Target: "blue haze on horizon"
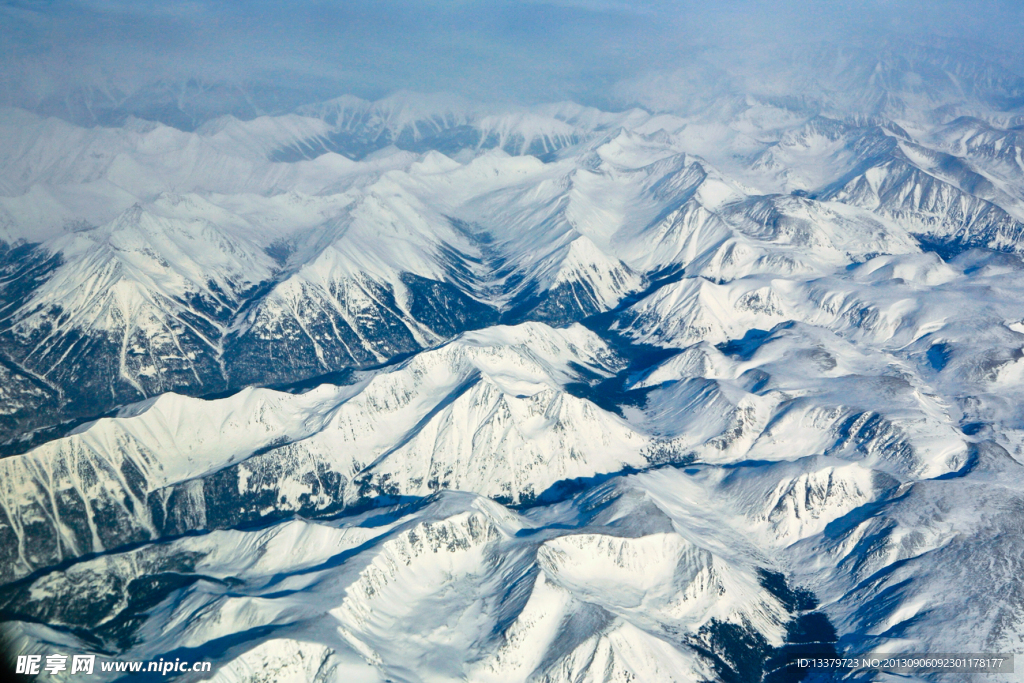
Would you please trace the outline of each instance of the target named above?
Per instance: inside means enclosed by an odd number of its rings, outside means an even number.
[[[964,51],[979,52],[1014,73],[1024,73],[1018,36],[1024,24],[1024,3],[1003,0],[950,1],[863,0],[841,3],[734,0],[713,3],[654,0],[630,3],[616,0],[478,1],[418,0],[290,3],[189,0],[165,3],[118,0],[0,1],[0,104],[30,107],[46,97],[58,97],[75,87],[114,88],[124,93],[161,79],[197,78],[209,82],[244,82],[298,88],[314,99],[349,93],[372,99],[400,89],[450,92],[481,100],[530,103],[568,99],[600,106],[628,104],[620,85],[651,74],[677,69],[709,51],[767,54],[778,47],[819,41],[856,44],[881,40],[952,40]]]

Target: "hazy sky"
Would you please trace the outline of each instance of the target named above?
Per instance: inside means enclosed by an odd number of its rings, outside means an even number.
[[[959,2],[947,0],[829,2],[825,0],[783,3],[736,0],[692,2],[593,0],[551,0],[546,2],[441,0],[267,2],[263,0],[133,2],[128,0],[0,0],[0,84],[5,102],[19,104],[82,84],[113,84],[126,91],[164,77],[198,76],[204,79],[296,84],[329,96],[346,92],[372,98],[396,89],[457,92],[479,99],[504,99],[529,102],[563,99],[598,101],[614,92],[614,84],[686,65],[691,56],[713,47],[723,51],[824,40],[857,42],[885,35],[919,39],[933,33],[972,42],[968,49],[990,51],[1006,65],[1016,68],[1024,19],[1024,3],[1014,0]]]

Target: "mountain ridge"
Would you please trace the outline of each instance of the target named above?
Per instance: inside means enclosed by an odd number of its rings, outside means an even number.
[[[872,651],[1015,651],[1024,636],[1024,622],[994,596],[1017,583],[1024,353],[1021,149],[1013,123],[1012,79],[944,61],[906,83],[857,52],[815,66],[803,86],[835,66],[851,91],[809,98],[710,92],[690,109],[607,112],[570,103],[507,107],[403,92],[373,103],[350,97],[253,117],[190,118],[190,131],[131,118],[120,127],[83,127],[15,110],[0,111],[0,246],[0,577],[4,633],[20,653],[211,661],[215,681],[303,680],[786,681],[800,678],[785,662],[799,648],[852,656]],[[951,76],[989,73],[975,91],[953,89]]]

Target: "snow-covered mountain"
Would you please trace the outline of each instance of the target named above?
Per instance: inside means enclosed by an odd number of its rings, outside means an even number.
[[[0,514],[0,603],[4,635],[19,654],[94,653],[102,659],[211,661],[216,681],[800,681],[786,658],[794,652],[1011,652],[1022,647],[1024,623],[1012,608],[1020,579],[1019,519],[1024,441],[1024,166],[1021,162],[1020,81],[997,68],[924,50],[894,53],[820,52],[807,74],[781,72],[738,95],[732,80],[684,106],[606,112],[573,104],[502,106],[404,92],[373,102],[348,97],[288,108],[266,107],[198,83],[205,95],[142,120],[173,88],[129,102],[115,93],[93,128],[12,108],[0,112]],[[198,104],[227,98],[237,116],[205,116]],[[191,125],[158,122],[185,112]]]
[[[6,581],[16,580],[4,608],[19,619],[9,627],[26,649],[112,650],[137,660],[172,655],[215,660],[222,677],[245,677],[267,668],[303,681],[349,673],[361,680],[425,680],[431,676],[495,680],[574,677],[754,680],[814,623],[841,648],[1012,649],[1022,626],[1009,616],[981,623],[949,603],[944,589],[972,554],[1005,551],[984,549],[1013,519],[988,517],[1020,496],[1012,482],[1021,457],[1018,306],[1024,266],[1017,257],[971,252],[947,264],[931,253],[881,257],[812,281],[755,275],[718,285],[696,276],[663,286],[615,316],[610,326],[554,328],[539,322],[472,332],[398,364],[296,394],[256,388],[210,402],[167,393],[3,462]],[[1001,573],[973,583],[962,604],[996,591]],[[395,628],[416,644],[416,655],[394,645]],[[623,339],[680,349],[667,355]]]
[[[693,123],[637,111],[611,115],[566,105],[484,116],[477,105],[404,94],[375,104],[345,98],[276,118],[220,119],[190,133],[140,121],[120,129],[83,128],[9,109],[1,203],[7,268],[1,338],[14,401],[3,422],[8,439],[62,420],[95,417],[118,405],[172,390],[203,396],[254,384],[282,384],[356,367],[369,367],[440,343],[460,332],[502,321],[542,320],[562,325],[610,310],[669,271],[726,281],[757,273],[817,275],[876,254],[915,251],[918,238],[947,254],[974,245],[1013,250],[1020,229],[1018,199],[970,168],[973,162],[908,140],[897,124],[869,125],[812,117],[754,155],[748,170],[732,179],[707,159],[687,153]],[[531,117],[574,128],[541,162],[520,148],[462,141],[456,153],[398,151],[393,143],[404,136],[423,141],[448,124],[518,126]],[[357,162],[327,150],[307,160],[282,161],[278,150],[340,128],[384,135],[388,145]],[[759,189],[751,183],[798,192],[798,197]],[[815,170],[798,181],[788,169]],[[946,128],[933,135],[950,149]]]

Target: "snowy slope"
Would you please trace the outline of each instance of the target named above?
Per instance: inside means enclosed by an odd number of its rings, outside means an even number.
[[[565,102],[517,108],[404,92],[373,102],[344,97],[272,116],[237,106],[238,117],[202,115],[204,102],[235,96],[212,87],[163,112],[193,123],[173,126],[114,115],[163,105],[171,84],[96,112],[118,126],[88,128],[18,110],[0,111],[0,441],[0,568],[2,627],[19,653],[92,652],[102,657],[208,659],[213,674],[177,679],[229,681],[784,681],[785,654],[798,646],[841,653],[1015,651],[1024,643],[1024,624],[1009,606],[1019,590],[1020,467],[1024,460],[1023,166],[1017,105],[1021,80],[975,59],[931,48],[836,51],[798,45],[770,70],[742,49],[715,68],[682,75],[693,100],[612,113]]]
[[[765,645],[781,642],[789,611],[763,584],[754,566],[709,537],[700,523],[676,522],[653,501],[637,500],[627,492],[609,490],[600,502],[584,499],[542,521],[511,512],[490,501],[469,494],[441,493],[411,511],[400,510],[381,525],[364,516],[339,523],[318,524],[297,520],[257,532],[220,532],[113,556],[37,582],[14,598],[21,610],[37,611],[48,597],[69,604],[70,610],[50,616],[53,623],[67,623],[76,605],[89,602],[67,590],[75,582],[97,592],[136,582],[146,575],[182,572],[203,577],[182,589],[178,599],[157,601],[136,626],[145,639],[126,651],[143,658],[167,651],[216,659],[218,680],[244,680],[256,670],[266,675],[320,676],[331,681],[343,671],[357,680],[415,681],[469,677],[475,680],[578,680],[580,676],[616,681],[639,677],[682,681],[732,665],[743,653],[725,637],[732,627]],[[124,636],[124,616],[137,610],[129,594],[118,589],[109,609],[91,610],[88,619],[111,644]],[[267,634],[232,646],[223,636],[242,626]],[[648,527],[620,525],[640,512],[648,521]],[[357,551],[352,561],[337,561]]]
[[[717,285],[695,277],[657,290],[650,311],[665,315],[658,340],[682,351],[652,364],[618,341],[615,349],[580,325],[561,330],[534,323],[473,333],[389,369],[355,377],[354,384],[293,395],[261,390],[209,403],[169,395],[23,456],[8,458],[4,510],[17,530],[15,574],[87,551],[191,530],[208,533],[110,554],[41,574],[17,590],[5,608],[27,620],[9,625],[28,649],[91,649],[85,641],[62,641],[28,622],[89,626],[126,658],[172,654],[212,659],[223,680],[251,680],[257,669],[331,681],[341,672],[360,680],[418,680],[463,676],[483,680],[549,680],[759,676],[760,667],[799,632],[795,624],[829,619],[840,647],[856,653],[879,648],[1016,648],[1022,628],[1012,616],[982,619],[976,602],[1013,572],[1012,562],[953,602],[941,594],[972,556],[1014,552],[990,545],[1016,523],[998,511],[1020,496],[1012,479],[1024,443],[1015,357],[998,355],[1021,334],[1013,316],[1024,269],[1014,256],[971,253],[947,265],[928,253],[880,257],[828,277],[805,281],[753,276]],[[52,609],[73,586],[123,596],[106,607]],[[580,385],[603,387],[626,380],[620,415],[581,398]],[[257,530],[212,531],[288,512],[342,516],[333,521],[282,520]],[[129,589],[145,576],[165,576],[145,604]],[[76,500],[90,500],[92,526],[76,527]],[[673,317],[707,321],[699,334],[674,325]],[[691,298],[656,296],[695,283]],[[396,628],[411,643],[395,649]],[[986,291],[985,307],[966,305]],[[86,488],[98,476],[103,496]]]
[[[127,415],[99,420],[78,433],[0,462],[4,469],[5,547],[9,578],[52,562],[135,540],[230,524],[286,509],[314,511],[356,505],[380,495],[422,495],[441,488],[462,488],[517,502],[535,497],[559,481],[645,464],[642,448],[648,442],[618,417],[566,392],[563,385],[587,376],[610,376],[619,361],[598,337],[578,326],[562,331],[535,323],[468,336],[343,388],[324,387],[299,395],[252,389],[211,403],[170,394],[132,408]],[[178,445],[161,441],[171,435],[186,440]],[[86,518],[66,526],[62,518]],[[491,469],[480,470],[480,461],[491,462]]]

